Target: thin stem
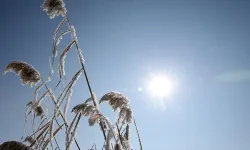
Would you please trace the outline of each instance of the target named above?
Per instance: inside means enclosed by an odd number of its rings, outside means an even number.
[[[42,125],[45,120],[47,120],[47,118],[44,119],[44,121],[43,119],[39,125],[37,130],[40,130],[40,126]],[[35,148],[37,149],[39,145],[39,140],[37,143],[36,141]],[[44,125],[44,126],[48,124],[49,126],[49,122]],[[34,133],[34,138],[36,135],[35,134],[37,133]],[[30,137],[31,137],[31,136],[30,135]]]
[[[40,128],[36,130],[38,131],[34,132],[32,135],[28,136],[31,137],[37,133],[39,131],[45,127],[49,125],[50,122],[47,123]]]
[[[121,134],[123,134],[125,132],[126,128],[124,128]]]
[[[143,150],[142,145],[140,138],[139,132],[136,124],[135,118],[133,118],[134,123],[136,130],[139,142],[140,146],[140,150]]]
[[[81,113],[80,113],[76,115],[78,115],[78,116],[75,126],[74,130],[73,131],[69,142],[66,148],[66,150],[68,150],[70,147],[72,140],[74,137],[75,136],[77,127],[81,118]],[[71,133],[70,132],[70,134],[71,134]]]
[[[55,149],[53,147],[53,143],[51,142],[50,141],[51,149]]]
[[[48,126],[45,128],[44,129],[37,137],[33,143],[31,143],[30,147],[32,147],[36,142],[36,141],[40,140],[39,139],[48,128],[50,126]]]
[[[118,124],[116,122],[117,131],[118,129],[119,139],[120,140],[122,147],[123,145],[124,147],[123,142],[121,138],[122,137],[120,131]]]
[[[40,148],[44,142],[46,137],[48,133],[48,131],[43,135],[42,139],[43,138],[38,147],[39,147],[39,150]]]
[[[56,139],[56,137],[54,137],[56,144],[58,149],[60,150],[60,148],[58,143]]]
[[[122,124],[119,129],[121,130],[122,129],[124,124]],[[122,133],[121,132],[121,134],[122,134]]]
[[[95,146],[95,150],[96,148],[95,142],[91,148],[92,150]]]
[[[69,127],[68,130],[69,133],[71,129],[72,128],[74,123],[76,119],[78,114],[76,114],[72,121],[72,122]]]
[[[60,150],[59,144],[58,143],[56,137],[54,137],[54,139],[58,149]],[[57,119],[55,119],[56,121],[56,123],[58,123]],[[60,124],[57,125],[60,127]],[[62,128],[61,126],[60,130]],[[62,124],[62,126],[63,126],[63,125]]]
[[[98,107],[98,105],[94,99],[94,95],[91,88],[88,77],[86,71],[86,70],[82,61],[80,60],[81,65],[84,72],[86,83],[87,81],[87,85],[91,96],[95,107]],[[99,123],[99,124],[101,127],[105,141],[106,141],[106,136],[102,122]],[[66,14],[65,13],[65,17],[67,21],[68,25],[71,30],[72,26]],[[78,42],[75,43],[77,49],[79,52],[79,49]],[[74,40],[76,41],[75,37],[71,31],[71,34]],[[78,54],[80,58],[80,55],[78,51],[78,53]]]
[[[77,141],[76,142],[76,138],[74,138],[74,140],[78,148],[78,150],[81,150],[79,145]],[[59,126],[60,126],[56,118],[55,117],[56,122],[58,125]],[[66,129],[66,137],[67,135],[67,127]],[[65,127],[66,127],[66,126],[65,125]],[[59,149],[60,149],[60,148],[59,147]]]
[[[60,109],[59,107],[58,110],[59,108],[59,113],[62,118],[64,122],[65,127],[67,128],[68,126],[67,122],[64,117],[61,110]],[[45,86],[48,91],[50,91],[46,83],[45,82]],[[55,105],[57,105],[57,102],[52,99]],[[78,145],[77,140],[74,138],[75,143]],[[80,150],[79,146],[78,149]],[[43,79],[42,81],[44,82]],[[50,94],[52,94],[51,92]]]
[[[58,127],[56,131],[55,129],[55,132],[53,134],[53,139],[55,137],[59,130],[61,130],[61,128],[62,128],[64,124],[63,124],[59,126],[59,129]],[[43,149],[47,149],[46,148],[50,141],[50,138],[48,138],[45,143]]]
[[[68,144],[70,139],[69,138],[71,130],[71,129],[73,126],[78,114],[76,114],[72,121],[70,125],[66,130],[66,147],[67,145]],[[77,144],[78,146],[78,143]]]
[[[35,111],[33,116],[32,123],[32,128],[34,134],[35,131],[34,127],[35,119]]]
[[[79,150],[80,150],[80,147],[77,142],[76,142],[76,144]],[[76,140],[75,140],[76,141]]]

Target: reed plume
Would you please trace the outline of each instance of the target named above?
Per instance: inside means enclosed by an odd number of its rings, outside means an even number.
[[[65,15],[67,11],[65,7],[65,5],[63,1],[64,0],[45,0],[42,6],[43,9],[52,20],[55,16],[63,15],[61,16],[65,16]]]
[[[99,119],[101,115],[99,114],[93,114],[95,115],[91,115],[88,120],[89,126],[91,126],[95,125],[98,121],[98,119]]]
[[[99,102],[99,104],[100,104],[106,101],[109,101],[109,105],[111,106],[114,111],[116,111],[119,107],[120,109],[124,106],[128,105],[129,103],[128,99],[122,94],[118,92],[110,92],[106,94],[102,96],[102,97]]]
[[[18,75],[20,76],[20,81],[21,79],[22,84],[26,85],[27,84],[31,86],[35,85],[41,80],[40,73],[31,65],[25,62],[21,61],[14,61],[10,63],[9,63],[5,69],[4,72],[5,75],[8,72],[14,72]]]
[[[5,142],[0,145],[0,150],[33,150],[31,147],[27,146],[24,144],[20,142],[14,141],[7,141],[9,142]]]
[[[132,123],[133,119],[133,112],[129,106],[123,106],[120,111],[119,113],[118,122],[119,123],[125,124],[128,123],[128,124]]]
[[[38,118],[38,116],[41,117],[42,120],[44,116],[44,111],[42,107],[43,106],[40,106],[39,102],[37,100],[34,100],[30,101],[27,105],[27,107],[31,109],[32,113],[33,111],[34,113]]]
[[[84,103],[82,104],[77,105],[72,109],[72,113],[73,112],[76,114],[80,113],[85,116],[88,116],[93,114],[97,112],[98,112],[98,111],[95,106],[88,104]]]

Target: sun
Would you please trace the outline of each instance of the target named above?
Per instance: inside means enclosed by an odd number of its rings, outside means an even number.
[[[173,84],[171,78],[165,75],[156,75],[154,76],[153,76],[149,83],[149,84],[148,88],[151,93],[155,96],[157,96],[161,98],[168,97],[169,97],[173,90]]]

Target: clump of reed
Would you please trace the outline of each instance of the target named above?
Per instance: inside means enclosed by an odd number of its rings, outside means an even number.
[[[63,0],[45,0],[42,6],[43,9],[48,15],[52,19],[57,16],[61,15],[63,18],[56,29],[53,35],[53,42],[52,55],[49,62],[51,70],[48,76],[43,80],[39,72],[31,65],[22,61],[14,61],[8,64],[3,73],[14,72],[20,76],[22,84],[36,87],[33,94],[34,98],[27,104],[25,116],[25,130],[26,138],[22,141],[30,146],[23,145],[22,143],[16,143],[16,146],[20,146],[35,149],[40,149],[44,150],[49,148],[54,149],[64,149],[69,150],[74,142],[78,149],[81,149],[77,140],[76,132],[77,132],[81,117],[88,117],[89,126],[100,125],[104,140],[104,145],[100,147],[105,150],[132,150],[130,132],[131,124],[134,124],[136,129],[141,150],[142,150],[142,146],[139,134],[134,117],[128,98],[121,93],[115,91],[104,94],[98,101],[97,97],[93,94],[84,64],[84,58],[78,42],[75,29],[72,25],[66,13],[67,13]],[[87,84],[90,96],[90,97],[80,104],[74,106],[71,112],[75,114],[74,118],[69,122],[66,116],[68,112],[69,106],[73,92],[73,88],[82,74]],[[79,62],[81,67],[75,73],[70,81],[65,80],[66,73],[65,68],[65,62],[67,54],[72,51],[73,46],[75,46]],[[106,101],[111,107],[113,111],[118,113],[117,121],[113,124],[109,118],[102,113],[98,105],[105,103]],[[57,68],[55,60],[59,52],[59,47],[61,39],[67,34],[71,34],[71,40],[67,46],[60,54],[59,63]],[[59,80],[53,90],[49,87],[48,83],[53,75],[54,77],[54,69],[57,70]],[[52,100],[54,109],[51,115],[48,114],[44,107],[43,103],[48,100]],[[58,144],[56,137],[59,132],[65,133],[65,145],[63,146]],[[26,132],[26,125],[28,125],[28,121],[29,116],[33,116],[32,121],[32,134],[28,135]],[[63,88],[56,96],[55,91],[63,82],[64,84]],[[39,126],[35,127],[34,123],[35,117],[39,117]],[[68,29],[61,32],[61,27],[66,24]],[[95,143],[90,150],[97,149]],[[0,147],[6,146],[8,142],[4,142]],[[14,141],[9,143],[13,145]],[[65,132],[61,130],[65,128]],[[43,90],[42,94],[39,93]]]

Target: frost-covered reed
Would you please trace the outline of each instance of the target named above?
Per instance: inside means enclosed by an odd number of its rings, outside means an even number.
[[[50,18],[53,19],[55,17],[60,15],[65,16],[67,11],[65,7],[65,5],[63,1],[64,0],[45,0],[42,6],[43,10],[47,13]]]
[[[45,0],[42,6],[43,9],[51,19],[57,16],[63,16],[53,35],[52,55],[49,62],[50,72],[44,81],[38,71],[31,65],[22,61],[14,61],[8,64],[3,73],[14,72],[20,76],[21,82],[25,85],[36,86],[33,93],[33,98],[27,105],[25,116],[25,128],[28,123],[29,116],[32,118],[32,127],[31,134],[25,132],[26,136],[22,143],[28,143],[28,146],[13,142],[7,142],[1,145],[0,148],[13,143],[17,146],[31,148],[39,150],[52,149],[64,149],[68,150],[71,149],[72,144],[75,143],[78,150],[80,150],[80,146],[77,139],[77,132],[81,118],[88,118],[89,126],[99,125],[104,138],[104,145],[100,146],[105,150],[132,150],[130,132],[131,124],[134,124],[136,129],[140,145],[140,149],[142,150],[142,146],[138,130],[128,98],[121,93],[112,91],[105,94],[99,99],[96,96],[92,91],[84,64],[84,58],[79,45],[75,27],[71,23],[66,15],[67,11],[63,0]],[[90,95],[91,96],[81,103],[73,107],[71,112],[68,112],[74,87],[74,86],[83,73]],[[75,45],[76,51],[80,65],[78,69],[69,82],[66,77],[65,61],[68,54],[72,52],[73,45]],[[113,111],[117,113],[117,119],[114,123],[100,110],[99,105],[105,102],[107,102],[111,107]],[[71,40],[65,49],[61,50],[59,47],[62,37],[70,32],[71,35]],[[59,145],[56,137],[59,132],[65,133],[65,146]],[[54,110],[47,111],[50,107],[46,106],[49,100],[52,102]],[[73,113],[75,114],[74,118],[69,121],[66,117],[68,113]],[[50,81],[51,77],[59,79],[55,86]],[[53,76],[53,71],[55,68],[58,72],[60,76]],[[66,23],[68,27],[65,31],[60,31]],[[57,63],[57,53],[59,53],[59,60]],[[35,125],[35,121],[38,121],[39,126]],[[43,82],[38,85],[36,84],[41,81]],[[72,68],[77,68],[77,66],[72,66]],[[95,143],[95,150],[97,150]],[[80,144],[86,144],[84,142]],[[93,150],[93,145],[91,149]]]
[[[22,84],[26,85],[27,84],[31,86],[36,85],[40,80],[41,79],[40,74],[33,66],[25,62],[21,61],[14,61],[10,63],[9,63],[5,69],[4,72],[5,75],[8,72],[14,72],[18,75],[20,76],[20,81],[21,79]]]

